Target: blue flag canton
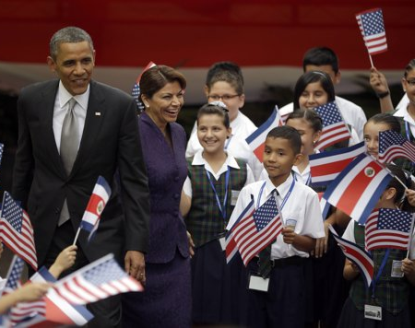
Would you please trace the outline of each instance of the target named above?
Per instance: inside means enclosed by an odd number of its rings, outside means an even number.
[[[272,194],[270,198],[260,207],[253,213],[253,216],[257,231],[260,231],[268,225],[270,221],[278,215],[278,210],[275,198],[273,194]]]
[[[23,210],[22,209],[13,199],[8,192],[5,192],[3,202],[2,217],[6,219],[9,223],[16,231],[20,233],[22,229],[23,214]]]
[[[343,119],[336,104],[337,103],[331,102],[324,105],[316,107],[315,110],[319,115],[321,118],[323,122],[323,127],[326,127],[343,121]]]
[[[406,233],[410,232],[412,220],[412,214],[410,213],[394,209],[381,208],[379,211],[378,222],[378,230],[391,230],[398,231]]]
[[[0,165],[1,163],[2,157],[4,149],[4,146],[1,142],[0,145]]]
[[[127,273],[121,269],[119,265],[115,261],[114,259],[110,259],[88,270],[82,274],[83,278],[95,286],[99,286],[103,284],[108,283],[115,280],[118,280],[128,275]]]
[[[21,258],[17,257],[16,261],[14,261],[12,271],[11,271],[6,284],[5,289],[8,290],[14,290],[18,288],[18,286],[22,273],[24,266],[24,262]]]
[[[139,110],[141,111],[145,108],[144,107],[139,97],[140,95],[140,88],[138,83],[135,83],[132,90],[132,96],[134,99],[136,103]]]
[[[384,33],[385,31],[382,12],[380,9],[376,11],[362,14],[361,17],[363,28],[363,32],[365,36],[369,36]]]
[[[394,131],[389,130],[387,131],[383,131],[379,133],[379,153],[383,153],[392,145],[400,145],[402,146],[406,141],[407,140],[398,133]]]

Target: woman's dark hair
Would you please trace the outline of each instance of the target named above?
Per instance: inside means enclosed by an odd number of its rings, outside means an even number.
[[[269,131],[266,138],[281,138],[289,141],[293,150],[296,155],[300,153],[302,144],[301,139],[301,137],[299,133],[295,128],[288,126],[279,126]]]
[[[148,98],[152,98],[154,94],[164,87],[168,83],[178,82],[183,91],[186,87],[186,80],[182,73],[170,67],[163,65],[158,65],[152,67],[144,72],[141,77],[140,82],[140,98],[145,94]]]
[[[294,106],[294,110],[300,109],[299,100],[301,95],[309,84],[313,83],[320,82],[322,87],[328,95],[328,102],[333,102],[335,99],[335,92],[333,82],[328,74],[320,71],[310,71],[303,74],[297,81],[294,90],[294,100],[293,104]]]
[[[369,118],[369,119],[365,125],[370,122],[377,124],[379,123],[383,123],[389,125],[390,129],[391,130],[396,132],[400,134],[401,132],[401,126],[398,118],[388,113],[379,113]]]
[[[414,182],[412,181],[410,173],[405,171],[397,165],[391,164],[387,164],[387,167],[392,173],[397,178],[392,178],[389,183],[386,189],[391,188],[396,188],[395,204],[401,204],[401,210],[411,212],[415,212],[415,207],[411,206],[405,196],[405,190],[406,188],[410,189],[414,190],[415,188]],[[402,184],[403,183],[407,187],[405,188]]]
[[[407,78],[408,73],[414,69],[415,69],[415,59],[412,59],[407,65],[405,68],[404,74],[404,78]]]
[[[228,111],[226,108],[216,104],[209,103],[204,105],[199,109],[197,116],[197,124],[199,124],[199,120],[201,116],[208,115],[217,115],[221,117],[223,121],[224,126],[228,129],[230,128],[230,122],[229,118]]]
[[[290,119],[303,119],[307,121],[315,133],[316,132],[321,131],[323,128],[323,122],[321,118],[314,110],[308,109],[299,109],[295,111],[291,113],[290,113],[286,120],[286,124]]]

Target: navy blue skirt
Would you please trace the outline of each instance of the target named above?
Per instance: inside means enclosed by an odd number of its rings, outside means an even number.
[[[369,319],[365,319],[364,316],[363,310],[359,310],[354,304],[351,298],[348,298],[345,302],[338,324],[338,328],[411,328],[410,318],[409,307],[405,307],[399,314],[393,315],[384,309],[382,311],[382,321],[380,321]]]
[[[176,250],[176,256],[171,262],[158,264],[150,263],[146,263],[146,284],[144,292],[125,293],[122,297],[122,319],[124,328],[137,327],[157,327],[186,328],[191,326],[191,293],[190,270],[190,262],[189,258],[183,258],[180,253]]]
[[[197,325],[215,324],[228,325],[245,325],[248,301],[246,273],[247,272],[239,255],[235,255],[231,262],[227,265],[225,253],[221,248],[219,241],[216,239],[195,249],[195,254],[191,260],[192,275],[193,323]]]

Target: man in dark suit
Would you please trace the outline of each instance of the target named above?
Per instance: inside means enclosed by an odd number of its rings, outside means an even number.
[[[85,234],[80,236],[76,262],[73,271],[109,253],[113,253],[121,263],[123,257],[126,271],[138,280],[145,282],[144,254],[148,241],[149,195],[146,174],[139,137],[135,101],[122,91],[91,80],[95,59],[93,43],[87,32],[75,27],[67,27],[56,32],[50,42],[50,55],[47,60],[50,69],[57,73],[59,79],[31,85],[22,90],[18,101],[19,137],[13,176],[13,195],[27,210],[34,226],[36,247],[39,265],[51,265],[61,250],[72,243],[99,174],[108,181],[112,189],[112,194],[101,217],[100,225],[94,239],[88,245]],[[120,318],[120,309],[117,296],[95,304],[91,309],[97,318],[96,327],[117,326]]]

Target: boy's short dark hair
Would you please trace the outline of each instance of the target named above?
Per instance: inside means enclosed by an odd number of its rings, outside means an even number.
[[[308,50],[305,54],[303,58],[303,71],[306,72],[306,66],[308,65],[321,66],[326,65],[330,65],[335,73],[337,74],[339,70],[338,58],[335,52],[331,49],[327,47],[316,47]]]
[[[302,142],[301,141],[301,136],[298,131],[294,128],[289,126],[281,126],[274,128],[267,134],[267,138],[280,138],[288,140],[290,143],[295,155],[299,154],[301,151]]]
[[[236,63],[223,61],[225,62],[218,62],[212,65],[209,70],[206,77],[206,83],[205,83],[209,91],[216,82],[223,81],[228,83],[234,88],[236,92],[240,95],[244,93],[244,80],[241,69]]]

